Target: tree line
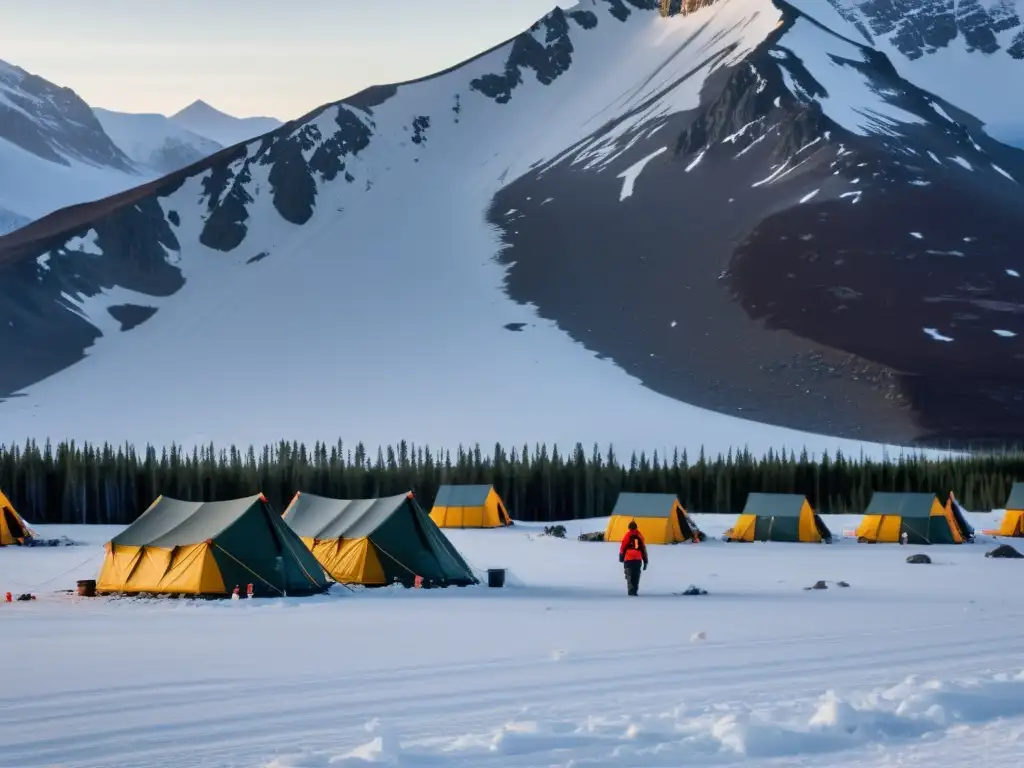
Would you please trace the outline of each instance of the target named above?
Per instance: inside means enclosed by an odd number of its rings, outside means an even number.
[[[612,448],[585,450],[581,444],[568,454],[544,445],[508,449],[498,444],[487,454],[479,446],[437,451],[403,442],[370,453],[364,445],[280,443],[260,449],[153,447],[137,450],[131,446],[28,442],[24,446],[0,445],[0,488],[28,521],[35,523],[127,524],[135,520],[159,494],[186,500],[216,501],[262,493],[281,511],[297,490],[338,498],[369,498],[413,491],[423,507],[429,510],[440,484],[494,484],[515,519],[530,521],[565,520],[608,515],[621,491],[676,493],[691,512],[739,513],[749,492],[804,493],[820,513],[863,513],[873,491],[954,493],[967,509],[983,511],[1003,507],[1013,481],[1024,478],[1024,452],[1011,452],[930,458],[913,454],[880,460],[825,453],[812,460],[806,452],[770,451],[761,457],[742,450],[712,457],[675,452],[670,456],[640,453],[621,461]]]

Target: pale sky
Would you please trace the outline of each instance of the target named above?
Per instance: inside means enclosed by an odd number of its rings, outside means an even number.
[[[239,117],[262,115],[288,119],[372,85],[417,78],[452,65],[522,31],[555,6],[573,4],[549,0],[291,0],[3,0],[3,22],[0,28],[0,59],[75,91],[92,106],[128,112],[174,113],[198,98]]]

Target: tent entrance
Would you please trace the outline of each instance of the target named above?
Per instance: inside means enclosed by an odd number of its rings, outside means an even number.
[[[19,540],[26,538],[28,534],[21,522],[19,518],[10,507],[4,506],[2,512],[6,525],[12,539]]]
[[[816,531],[823,541],[829,544],[832,540],[832,535],[830,529],[825,524],[821,517],[817,513],[813,513],[813,518]]]
[[[676,505],[674,511],[681,534],[684,541],[690,541],[699,540],[701,535],[691,522],[686,512],[680,505]]]

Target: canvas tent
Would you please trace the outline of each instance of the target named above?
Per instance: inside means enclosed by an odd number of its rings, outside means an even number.
[[[733,527],[726,531],[724,537],[728,541],[763,541],[831,543],[832,534],[819,516],[814,512],[805,496],[797,494],[765,493],[750,493],[742,513]]]
[[[25,522],[19,515],[6,495],[0,490],[0,546],[15,545],[22,544],[31,534]]]
[[[1009,537],[1024,537],[1024,483],[1014,483],[1007,501],[1005,514],[999,529],[993,532],[995,535]]]
[[[900,543],[902,534],[907,533],[907,544],[959,544],[973,538],[974,533],[951,494],[945,505],[932,493],[901,493],[875,492],[872,497],[863,519],[856,531],[858,541],[870,543]]]
[[[332,578],[340,583],[379,586],[397,582],[412,587],[418,575],[428,586],[470,585],[478,582],[470,568],[448,539],[424,511],[411,493],[383,498],[352,500],[333,499],[300,492],[293,499],[284,513],[284,520],[302,540]]]
[[[672,544],[684,541],[700,541],[706,538],[689,516],[677,497],[672,494],[644,493],[620,493],[605,531],[605,541],[618,541],[623,538],[631,521],[635,521],[648,544]]]
[[[254,596],[287,596],[321,593],[329,587],[329,582],[314,557],[271,507],[263,494],[235,500],[216,502],[188,502],[161,496],[133,523],[106,545],[107,552],[97,584],[99,593],[131,593],[226,596],[238,585],[244,595],[247,584],[252,584]]]
[[[438,490],[431,512],[430,517],[437,526],[443,528],[491,528],[513,525],[512,521],[501,498],[491,485],[442,485]]]

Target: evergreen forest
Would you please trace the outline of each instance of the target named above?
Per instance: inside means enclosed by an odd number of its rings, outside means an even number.
[[[983,511],[1003,507],[1013,481],[1024,480],[1024,453],[1012,452],[929,458],[913,453],[881,461],[827,453],[814,458],[780,450],[760,457],[742,451],[718,456],[642,453],[621,458],[610,448],[576,446],[570,454],[542,445],[509,449],[497,443],[488,454],[478,447],[438,451],[403,443],[369,452],[364,445],[280,443],[260,449],[152,447],[139,451],[130,446],[30,442],[23,446],[0,445],[0,488],[30,523],[128,524],[138,517],[159,494],[186,500],[223,500],[262,493],[281,512],[297,490],[339,498],[364,498],[413,492],[428,511],[440,484],[494,484],[515,519],[527,521],[565,520],[609,515],[620,491],[676,493],[691,512],[739,514],[749,492],[804,493],[820,513],[862,513],[873,491],[935,492],[943,498],[951,491],[968,510]]]

